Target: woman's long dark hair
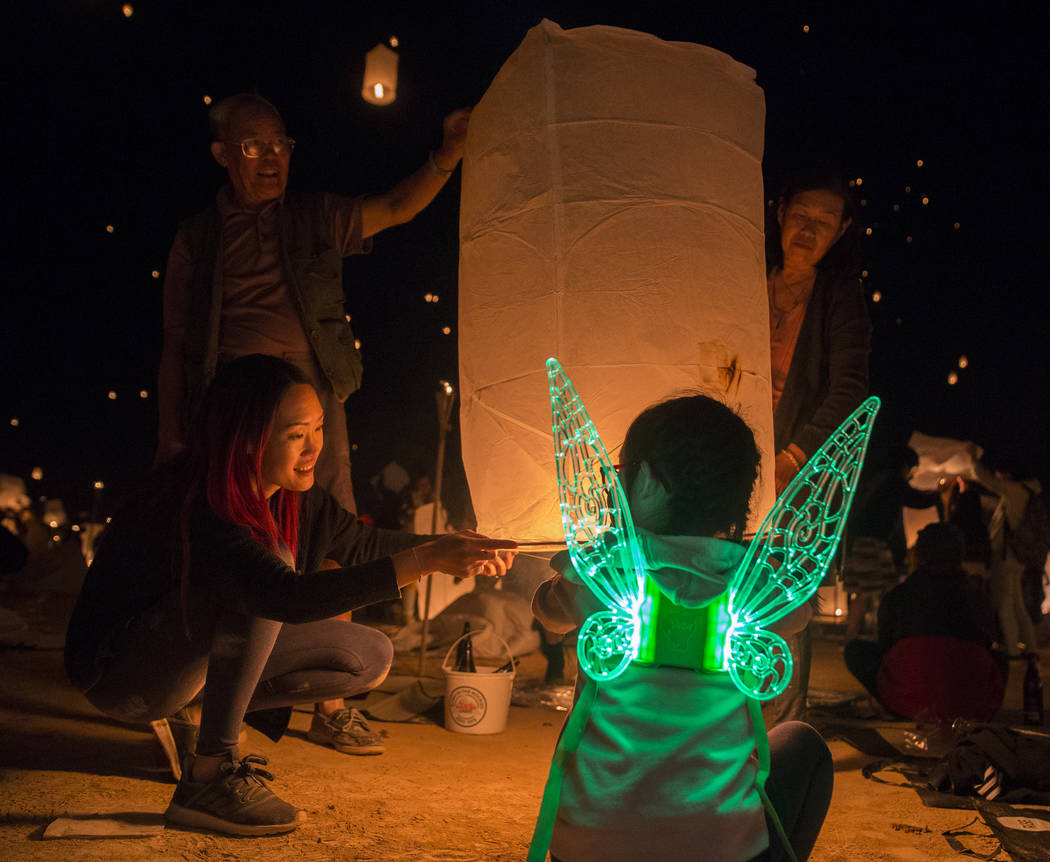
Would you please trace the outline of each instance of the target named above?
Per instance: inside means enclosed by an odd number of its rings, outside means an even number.
[[[859,221],[859,210],[848,182],[840,172],[824,166],[799,169],[792,173],[781,186],[772,207],[767,207],[766,218],[766,264],[768,273],[783,264],[783,251],[781,245],[781,231],[777,216],[780,208],[789,205],[796,195],[807,191],[824,190],[837,194],[843,201],[843,219],[850,218],[851,222],[844,234],[829,250],[817,265],[819,271],[834,279],[856,277],[859,267],[859,251],[858,246],[861,227]]]
[[[258,543],[277,553],[283,544],[295,558],[299,527],[299,494],[280,488],[270,501],[263,492],[262,459],[279,403],[293,385],[311,383],[308,377],[294,365],[275,357],[257,354],[236,358],[222,367],[206,390],[192,424],[184,460],[185,489],[179,513],[176,546],[181,550],[178,575],[183,612],[187,613],[191,518],[202,496],[218,518],[249,529]]]
[[[635,419],[628,430],[621,451],[621,477],[628,496],[644,461],[670,494],[668,533],[674,535],[711,536],[720,531],[737,540],[743,535],[760,460],[753,433],[746,423],[727,406],[709,397],[699,394],[673,398],[648,408]]]

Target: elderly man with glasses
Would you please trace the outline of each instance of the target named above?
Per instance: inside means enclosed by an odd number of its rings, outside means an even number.
[[[442,146],[431,152],[423,166],[384,194],[357,197],[285,191],[294,144],[277,109],[260,95],[238,94],[220,101],[210,111],[212,157],[227,170],[230,182],[219,191],[213,206],[182,223],[170,253],[164,281],[164,337],[158,388],[160,406],[157,464],[169,460],[183,449],[187,424],[199,397],[221,363],[245,354],[260,353],[280,356],[301,367],[312,378],[325,410],[325,444],[316,467],[316,479],[347,511],[356,511],[352,489],[344,401],[361,383],[361,361],[343,304],[342,257],[369,251],[371,237],[384,229],[409,221],[433,200],[461,159],[470,111],[463,108],[444,118]]]

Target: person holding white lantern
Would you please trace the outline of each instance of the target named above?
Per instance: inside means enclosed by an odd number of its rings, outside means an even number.
[[[856,279],[854,254],[857,225],[855,209],[848,185],[837,173],[824,167],[796,172],[783,187],[767,235],[767,284],[770,318],[771,381],[773,393],[776,494],[780,494],[831,432],[864,400],[868,389],[871,326],[865,301]],[[792,637],[790,644],[796,671],[787,690],[772,702],[776,721],[805,720],[810,660],[809,632],[806,628]]]
[[[430,153],[424,165],[385,193],[367,196],[290,193],[286,187],[294,145],[277,108],[258,94],[241,93],[222,100],[210,109],[211,155],[228,172],[229,184],[220,189],[212,206],[183,223],[175,237],[164,279],[164,339],[159,375],[159,424],[156,463],[168,461],[186,447],[185,432],[195,406],[219,365],[238,356],[259,353],[281,356],[307,373],[322,399],[328,421],[326,448],[317,469],[318,482],[348,511],[356,511],[351,482],[349,450],[343,401],[360,386],[362,363],[343,305],[342,257],[369,251],[371,236],[408,221],[429,204],[449,179],[461,158],[471,110],[458,109],[444,119],[442,144]]]

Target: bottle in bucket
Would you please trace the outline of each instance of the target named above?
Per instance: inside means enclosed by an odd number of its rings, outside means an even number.
[[[475,662],[474,662],[470,622],[464,622],[464,626],[461,638],[457,647],[457,655],[455,668],[456,672],[477,673]]]

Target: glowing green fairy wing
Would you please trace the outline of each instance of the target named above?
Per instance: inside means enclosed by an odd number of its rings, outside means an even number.
[[[841,539],[880,402],[872,396],[853,412],[809,460],[782,494],[763,522],[729,585],[729,622],[726,651],[729,672],[738,688],[748,696],[765,701],[784,691],[790,679],[793,664],[786,642],[766,628],[806,602],[819,586]]]
[[[578,638],[578,653],[582,669],[594,679],[610,679],[618,676],[637,655],[641,626],[640,611],[644,596],[645,566],[625,495],[606,450],[580,398],[559,362],[552,357],[547,362],[552,414],[553,434],[562,523],[568,549],[575,571],[607,609],[591,615],[582,625]]]

